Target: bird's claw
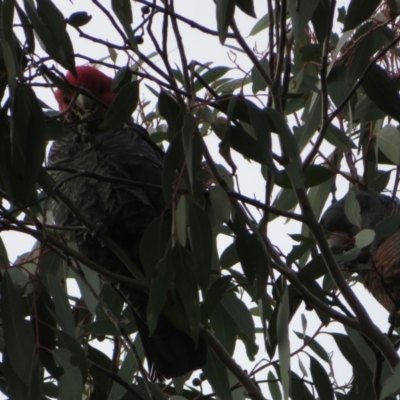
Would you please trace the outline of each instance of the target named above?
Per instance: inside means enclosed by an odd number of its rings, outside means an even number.
[[[90,233],[93,239],[98,239],[103,236],[109,236],[109,230],[107,226],[102,222],[97,222],[95,228]]]

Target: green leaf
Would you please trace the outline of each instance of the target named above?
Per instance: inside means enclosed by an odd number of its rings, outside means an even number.
[[[116,74],[112,81],[111,86],[111,88],[112,92],[117,93],[126,85],[132,82],[132,71],[129,66],[126,66],[119,69]]]
[[[274,307],[271,315],[269,321],[267,333],[267,338],[266,349],[268,354],[270,358],[273,358],[275,354],[276,350],[277,342],[277,319],[279,307],[279,305],[278,305]]]
[[[315,246],[314,240],[310,240],[300,244],[301,245],[294,245],[291,250],[287,257],[287,263],[290,264],[299,259],[305,254],[310,251],[313,246]]]
[[[237,337],[236,330],[237,327],[231,317],[222,305],[218,304],[211,315],[210,320],[211,326],[215,335],[224,347],[227,352],[232,356],[234,352]]]
[[[269,27],[270,21],[270,16],[269,14],[265,14],[264,16],[259,19],[258,20],[255,24],[250,32],[249,36],[252,36],[257,34],[263,30],[267,29]]]
[[[0,265],[4,267],[9,267],[9,261],[8,257],[7,250],[2,239],[0,238]]]
[[[195,80],[193,87],[194,92],[197,93],[197,92],[205,87],[203,83],[202,82],[206,83],[207,84],[213,84],[224,75],[231,70],[231,68],[223,66],[218,66],[220,67],[214,67],[210,69],[209,69],[202,75],[201,76],[201,82],[199,79]]]
[[[291,188],[289,189],[281,189],[277,196],[276,196],[274,201],[273,204],[274,207],[288,211],[292,210],[296,207],[297,203],[297,198],[293,189]],[[270,212],[269,221],[271,221],[278,217],[278,216],[271,213]]]
[[[282,396],[279,385],[276,381],[277,381],[277,379],[271,370],[268,373],[268,387],[272,396],[273,400],[282,400]]]
[[[330,5],[328,0],[321,0],[318,4],[313,14],[311,19],[317,39],[319,44],[322,45],[326,36],[327,32],[327,27],[329,23],[329,18],[330,14],[329,9],[329,4]]]
[[[35,94],[29,86],[21,84],[16,91],[15,99],[13,103],[12,112],[13,117],[11,123],[11,156],[9,168],[10,168],[9,174],[11,175],[9,192],[14,200],[24,203],[28,203],[32,201],[36,198],[36,184],[44,158],[45,142],[46,137],[45,128],[45,121],[43,113],[37,101]]]
[[[255,66],[253,66],[251,73],[252,86],[252,90],[253,94],[255,94],[260,91],[264,91],[267,87],[267,83],[264,78],[259,71],[259,69]],[[268,74],[270,73],[270,68],[268,60],[266,58],[262,58],[259,62],[264,71]]]
[[[4,40],[0,38],[1,51],[7,71],[8,78],[7,80],[10,90],[10,97],[14,97],[17,82],[16,80],[18,72],[18,68],[15,59],[14,54],[10,45]],[[5,83],[2,82],[2,94],[4,93]]]
[[[137,107],[139,99],[139,81],[134,81],[125,85],[119,92],[117,96],[108,110],[104,118],[104,121],[99,125],[99,129],[104,130],[110,130],[120,126],[128,121],[133,113]]]
[[[342,253],[338,254],[335,255],[335,258],[338,263],[342,263],[346,262],[353,261],[358,257],[361,252],[361,249],[359,248],[353,248],[349,250]]]
[[[236,6],[241,9],[244,13],[250,16],[255,18],[256,16],[254,8],[253,0],[236,0]]]
[[[369,245],[374,241],[375,237],[375,231],[371,229],[363,229],[355,235],[355,247],[359,248],[363,248]]]
[[[364,360],[372,373],[376,372],[375,371],[375,367],[376,361],[375,356],[373,350],[369,346],[369,345],[359,332],[349,327],[345,326],[345,330],[352,343]],[[383,369],[381,378],[384,378],[385,374],[384,368]],[[385,362],[383,366],[385,367]]]
[[[291,399],[294,400],[315,400],[315,396],[311,394],[307,387],[302,378],[292,371],[291,371],[290,375],[291,383]]]
[[[57,365],[62,367],[64,372],[60,377],[59,388],[59,395],[60,400],[74,400],[82,397],[83,387],[82,377],[79,368],[71,364],[71,353],[67,349],[59,348],[52,351],[52,354]]]
[[[18,50],[20,51],[19,45],[16,39],[13,26],[15,1],[6,0],[2,2],[1,13],[1,24],[2,28],[0,34],[0,40],[2,53],[0,57],[3,58],[3,68],[6,67],[8,76],[8,82],[10,89],[10,97],[13,98],[16,85],[16,77],[18,76],[22,78],[18,67],[19,63],[16,52],[18,45]],[[3,87],[1,93],[2,95],[4,91]]]
[[[247,103],[248,107],[248,111],[251,125],[254,130],[259,147],[260,147],[265,155],[268,167],[274,174],[278,172],[273,160],[271,148],[272,146],[271,131],[269,121],[269,119],[264,110],[262,110],[256,106],[252,103],[248,101]]]
[[[211,105],[214,106],[217,110],[221,111],[227,115],[229,122],[234,118],[246,123],[250,124],[250,119],[248,111],[248,102],[243,96],[233,95],[225,95],[218,98],[218,102],[214,104],[212,102]]]
[[[217,185],[214,185],[209,188],[210,198],[211,203],[214,211],[216,215],[220,220],[225,222],[229,221],[231,212],[230,201],[228,196],[225,190],[221,186]]]
[[[157,274],[156,270],[158,262],[163,259],[166,253],[168,244],[170,240],[171,230],[171,218],[167,215],[163,214],[152,222],[147,228],[140,243],[140,249],[139,251],[142,264],[147,277],[152,278]]]
[[[271,160],[266,153],[265,149],[261,148],[257,140],[244,130],[233,125],[219,124],[215,124],[211,124],[214,131],[217,135],[223,142],[236,151],[244,156],[262,164],[266,165],[270,164]]]
[[[3,354],[2,362],[4,371],[4,375],[6,386],[2,391],[3,393],[6,392],[8,396],[7,397],[11,399],[24,399],[35,400],[29,396],[29,386],[23,382],[15,372],[11,363],[9,355],[7,354],[7,350],[4,350],[2,356]]]
[[[216,0],[216,7],[217,27],[219,39],[221,44],[225,43],[228,28],[231,23],[234,16],[235,9],[235,5],[236,1],[234,0]]]
[[[199,284],[202,288],[206,288],[208,284],[210,273],[213,248],[213,241],[212,239],[213,235],[210,223],[207,215],[203,209],[195,202],[188,198],[187,206],[188,210],[189,232],[190,241],[192,249],[193,257],[195,264],[197,280]]]
[[[299,155],[299,148],[294,136],[282,115],[278,113],[275,109],[271,108],[267,108],[265,111],[269,117],[270,121],[271,130],[279,135],[282,147],[289,157],[292,162],[297,159]]]
[[[123,361],[120,367],[117,375],[123,380],[129,384],[133,381],[134,375],[137,370],[138,370],[139,366],[135,356],[133,355],[132,351],[127,352]],[[126,392],[126,388],[123,387],[114,380],[111,390],[107,399],[110,400],[119,400],[123,398]],[[133,344],[135,348],[140,360],[143,360],[144,356],[144,350],[138,334],[135,339]]]
[[[113,382],[111,378],[106,375],[102,372],[94,368],[90,368],[90,375],[94,382],[94,387],[92,395],[95,399],[102,400],[106,400],[108,396],[110,388]],[[109,369],[112,362],[110,358],[102,352],[88,344],[87,349],[88,359],[92,365],[92,363],[104,368],[105,370]]]
[[[137,43],[132,29],[131,24],[133,23],[133,19],[131,5],[130,0],[112,0],[111,3],[112,9],[122,26],[128,38],[129,43],[132,49],[136,53],[138,53]]]
[[[383,192],[388,185],[391,176],[392,170],[387,171],[381,170],[378,170],[374,171],[374,178],[372,184],[370,185],[370,189],[378,193],[379,193]]]
[[[290,388],[290,381],[289,377],[290,371],[290,346],[288,326],[289,324],[289,303],[288,290],[286,286],[282,297],[282,301],[279,305],[279,308],[277,318],[277,326],[278,348],[280,363],[280,371],[281,381],[283,389],[284,398],[288,400]]]
[[[235,294],[231,293],[226,293],[222,299],[221,304],[228,314],[232,319],[236,325],[239,330],[251,341],[255,342],[255,328],[254,321],[251,315],[249,310],[246,306],[243,301],[237,298]]]
[[[49,287],[51,296],[52,296],[56,312],[55,317],[57,321],[60,325],[63,330],[72,337],[75,338],[75,324],[70,305],[65,290],[51,272],[47,272],[46,277],[47,283]]]
[[[81,293],[86,305],[91,313],[94,314],[98,305],[98,301],[92,291],[93,290],[98,296],[100,292],[100,281],[98,273],[94,271],[82,264],[81,263],[80,268],[86,280],[90,286],[90,289],[87,285],[82,279],[80,275],[76,274],[72,271],[73,275],[74,275],[79,287]]]
[[[375,226],[374,230],[376,233],[376,242],[380,242],[388,237],[392,236],[399,228],[400,226],[400,215],[392,215],[387,218],[382,221],[381,221]]]
[[[318,165],[310,165],[306,170],[304,176],[304,185],[306,188],[310,187],[314,187],[319,185],[327,181],[331,178],[336,175],[334,171],[325,167]],[[275,176],[275,183],[279,186],[286,189],[292,189],[292,184],[287,171],[285,170],[280,170]]]
[[[380,395],[379,399],[384,400],[388,398],[393,395],[398,394],[400,390],[400,364],[397,364],[394,370],[392,375],[387,379],[383,385]]]
[[[163,190],[164,199],[166,204],[168,204],[170,200],[173,193],[174,186],[177,179],[177,175],[176,170],[181,171],[184,161],[184,153],[181,134],[176,134],[170,143],[165,156],[162,174]]]
[[[193,153],[193,136],[195,133],[194,131],[196,126],[196,122],[194,117],[192,113],[187,113],[184,117],[182,131],[183,148],[186,161],[187,169],[191,188],[193,191],[193,157],[192,159]]]
[[[205,375],[213,390],[217,395],[221,399],[228,400],[232,400],[232,393],[230,387],[227,371],[225,366],[211,348],[208,350],[207,362],[202,369]]]
[[[0,303],[2,312],[4,339],[10,363],[17,376],[24,383],[28,385],[30,381],[32,372],[36,363],[35,340],[31,324],[25,320],[25,314],[21,296],[16,290],[12,282],[8,273],[6,272],[3,277],[1,285],[1,294]]]
[[[331,361],[325,349],[314,339],[313,339],[309,336],[299,332],[294,332],[300,340],[301,339],[305,341],[303,342],[308,344],[306,345],[313,351],[323,360],[328,363],[332,362]]]
[[[382,2],[379,0],[351,0],[347,12],[344,24],[344,31],[353,29],[369,18],[374,12],[378,6]]]
[[[300,150],[301,152],[309,142],[311,138],[315,135],[315,133],[321,124],[321,103],[320,96],[311,96],[303,113],[302,118],[305,122],[301,127],[295,129],[295,137]],[[311,106],[311,109],[308,108]]]
[[[309,355],[310,359],[310,368],[314,384],[320,400],[334,400],[334,395],[331,382],[327,373],[321,364],[313,357]]]
[[[65,68],[75,75],[75,66],[74,51],[72,43],[66,30],[66,26],[63,15],[53,3],[51,0],[37,0],[37,9],[34,8],[32,1],[24,0],[24,4],[27,15],[31,22],[35,31],[39,37],[45,51]]]
[[[341,150],[344,151],[350,150],[350,149],[355,147],[354,143],[351,140],[343,131],[332,124],[331,123],[327,131],[325,138],[329,143]]]
[[[160,259],[157,265],[157,275],[151,280],[150,287],[149,298],[147,308],[147,319],[150,336],[153,332],[157,325],[158,320],[167,298],[170,286],[174,278],[176,268],[174,255],[171,250],[167,253],[166,258]]]
[[[380,130],[376,133],[378,147],[386,156],[388,158],[396,165],[400,165],[400,131],[394,126],[390,124],[387,124]]]
[[[172,249],[172,256],[174,261],[176,273],[175,286],[183,303],[192,338],[197,342],[199,331],[200,312],[199,301],[198,286],[196,280],[193,260],[188,250],[178,244]],[[171,259],[169,262],[173,262]]]
[[[32,292],[32,294],[28,296],[29,304],[31,308],[31,319],[32,325],[36,327],[35,335],[40,344],[47,349],[53,349],[56,344],[56,333],[57,325],[54,317],[55,311],[54,303],[46,290],[41,289],[40,291]],[[44,365],[43,357],[43,353],[39,353],[41,361]]]
[[[170,142],[182,129],[183,123],[183,113],[180,106],[172,96],[168,93],[162,90],[159,95],[158,102],[158,108],[160,113],[167,122],[168,126],[168,137]]]
[[[200,304],[201,323],[205,324],[208,320],[215,309],[219,304],[221,300],[225,294],[231,282],[232,276],[222,276],[213,282],[210,286],[205,294],[204,301]]]
[[[220,262],[221,268],[224,269],[228,269],[240,262],[237,252],[235,243],[231,243],[230,245],[225,248],[221,255]]]
[[[58,342],[59,347],[67,349],[72,355],[70,360],[72,365],[78,367],[80,371],[81,379],[83,384],[86,382],[87,376],[88,365],[86,355],[81,345],[77,340],[66,333],[62,331],[58,330],[56,331]]]
[[[345,214],[348,220],[354,225],[358,227],[361,227],[361,222],[360,207],[359,203],[356,198],[356,193],[352,190],[351,190],[346,194],[345,199],[344,206]]]
[[[354,346],[350,338],[346,335],[338,333],[329,333],[334,339],[339,349],[342,354],[346,359],[353,367],[363,378],[366,382],[371,382],[373,375],[370,369],[362,357]]]
[[[318,62],[320,59],[322,55],[322,46],[318,44],[310,43],[299,48],[299,52],[301,55],[301,61],[306,62]]]
[[[367,27],[363,25],[358,31],[363,31],[355,49],[350,66],[348,69],[348,81],[352,86],[361,76],[369,62],[369,61],[372,56],[378,49],[375,48],[375,41],[379,41],[377,36],[380,32],[376,31],[372,25],[368,27],[370,31],[365,33],[364,30]],[[354,41],[358,39],[357,37],[353,37]]]
[[[106,319],[102,320],[96,320],[96,321],[83,326],[83,331],[87,333],[90,333],[96,335],[109,335],[116,336],[120,335],[118,330],[115,326],[110,320],[104,320]]]
[[[297,41],[299,40],[303,31],[308,24],[320,0],[310,0],[306,2],[300,7],[296,5],[297,3],[293,0],[291,0],[290,3],[289,12],[293,25],[294,34]]]
[[[328,76],[327,81],[329,96],[331,97],[334,104],[337,107],[343,102],[348,94],[351,87],[353,83],[349,81],[348,68],[343,61],[339,62],[332,67]]]
[[[380,109],[398,121],[400,121],[400,98],[397,87],[394,85],[392,80],[388,76],[386,70],[375,64],[367,73],[362,83],[362,86],[368,96],[376,105]]]
[[[235,242],[237,253],[241,262],[243,270],[249,283],[253,285],[256,274],[265,271],[264,275],[267,276],[269,269],[269,261],[262,245],[255,234],[250,235],[244,227],[238,233]]]
[[[174,215],[174,219],[173,224],[176,236],[179,242],[182,246],[186,246],[187,242],[187,226],[188,224],[187,219],[186,202],[187,204],[186,196],[182,195],[179,199]]]

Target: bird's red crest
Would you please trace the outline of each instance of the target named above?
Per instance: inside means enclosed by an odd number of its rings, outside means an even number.
[[[77,77],[74,77],[69,71],[64,78],[72,85],[78,87],[82,87],[89,91],[102,102],[108,105],[111,105],[117,95],[111,91],[111,87],[112,79],[96,68],[92,66],[76,66]],[[62,91],[58,89],[55,94],[59,107],[60,111],[65,111],[69,105],[74,93],[74,89],[71,89],[69,96],[65,95]],[[104,113],[106,109],[100,106],[100,111]]]

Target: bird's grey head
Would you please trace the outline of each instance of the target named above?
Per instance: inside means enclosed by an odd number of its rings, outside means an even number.
[[[360,228],[351,223],[348,219],[345,212],[345,200],[342,199],[333,204],[326,210],[321,219],[321,223],[325,230],[332,232],[344,233],[351,237],[357,234],[358,230],[368,228],[372,229],[381,221],[391,214],[394,207],[399,207],[399,203],[397,200],[393,201],[390,197],[370,191],[365,191],[356,193],[356,198],[360,206],[361,226]]]

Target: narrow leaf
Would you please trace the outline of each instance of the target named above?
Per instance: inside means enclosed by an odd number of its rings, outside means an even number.
[[[48,272],[46,275],[47,281],[54,304],[56,310],[56,314],[55,316],[62,329],[73,338],[75,337],[75,323],[72,315],[71,308],[65,290],[51,272]]]
[[[320,400],[334,400],[334,395],[331,382],[327,373],[323,367],[314,357],[310,356],[310,368],[313,379],[314,384]]]
[[[218,396],[220,398],[226,400],[232,400],[232,393],[230,387],[227,371],[225,365],[221,362],[219,358],[212,349],[209,349],[207,360],[207,363],[203,366],[203,371],[206,377],[212,388]]]
[[[125,85],[120,91],[111,106],[108,110],[104,118],[104,121],[98,126],[102,130],[110,130],[114,128],[118,127],[127,122],[136,108],[138,104],[139,98],[139,81],[134,81]]]
[[[288,326],[289,324],[289,303],[288,290],[286,287],[282,297],[282,301],[279,306],[277,321],[278,350],[279,354],[280,364],[280,371],[284,397],[285,400],[288,400],[289,396],[290,388],[290,346]]]
[[[22,381],[27,385],[30,381],[31,375],[35,362],[35,345],[34,336],[31,324],[25,320],[25,315],[22,302],[22,298],[15,288],[8,273],[5,273],[1,285],[1,296],[0,300],[3,322],[4,339],[8,354],[10,358],[10,362],[15,372]]]

